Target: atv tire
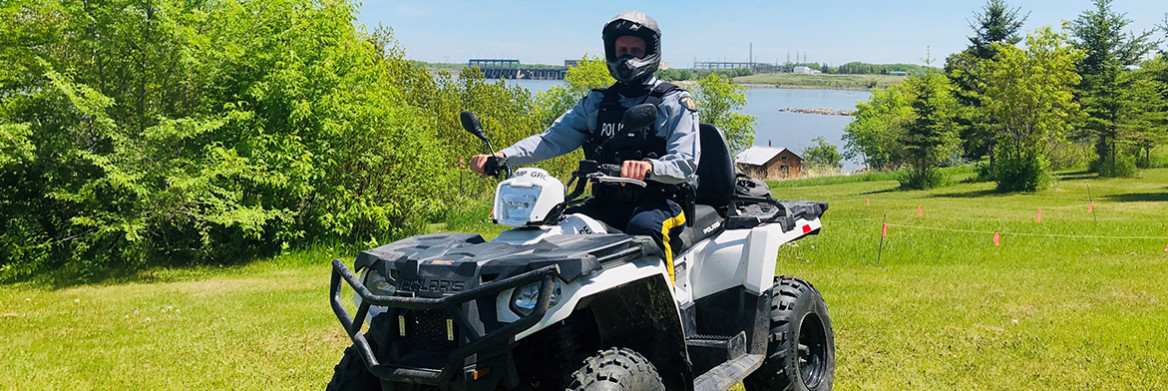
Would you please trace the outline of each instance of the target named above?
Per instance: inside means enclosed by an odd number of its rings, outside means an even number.
[[[340,361],[334,368],[334,374],[327,386],[326,391],[359,391],[373,390],[378,391],[382,390],[380,380],[369,371],[355,346],[349,346],[344,352]],[[367,333],[365,337],[373,351],[377,351],[377,343],[371,334]]]
[[[636,391],[661,391],[665,389],[662,379],[652,364],[644,356],[630,349],[612,348],[607,350],[601,351],[585,360],[583,366],[571,375],[571,383],[567,389],[573,391],[615,391],[619,390]]]
[[[829,391],[832,387],[835,365],[834,337],[826,304],[818,291],[810,284],[802,280],[787,276],[778,277],[772,291],[770,333],[766,357],[763,366],[744,380],[745,389],[749,391],[773,390],[808,391]]]

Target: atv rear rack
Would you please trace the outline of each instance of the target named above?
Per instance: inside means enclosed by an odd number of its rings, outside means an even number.
[[[468,371],[466,361],[468,357],[487,351],[506,352],[505,361],[511,361],[508,345],[514,342],[515,335],[535,325],[544,315],[549,307],[555,280],[560,271],[554,264],[440,298],[425,298],[375,295],[338,259],[334,259],[330,290],[331,307],[371,373],[379,378],[390,381],[433,385],[441,387],[456,382],[475,380],[477,372]],[[441,369],[415,367],[390,363],[379,362],[369,342],[360,331],[372,305],[408,310],[443,310],[449,313],[452,319],[467,342],[452,352]],[[535,307],[530,314],[521,317],[516,321],[488,333],[478,332],[471,324],[466,314],[460,309],[462,305],[473,300],[488,298],[493,301],[497,295],[506,290],[529,284],[540,281],[539,295]],[[350,316],[344,307],[341,297],[342,279],[360,296],[361,301],[354,316]],[[504,381],[512,386],[518,383],[518,379],[513,371],[508,368],[494,368],[503,374]],[[467,377],[460,380],[459,375]]]

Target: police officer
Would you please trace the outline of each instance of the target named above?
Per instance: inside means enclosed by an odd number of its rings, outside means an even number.
[[[660,31],[655,21],[643,12],[629,11],[617,15],[604,26],[602,33],[608,70],[617,83],[608,88],[595,90],[555,121],[543,134],[531,136],[495,154],[512,164],[524,165],[552,158],[584,146],[585,157],[603,164],[620,164],[622,177],[643,180],[651,174],[650,188],[593,186],[593,198],[591,202],[568,212],[587,214],[629,234],[651,236],[663,249],[672,273],[673,266],[671,241],[675,244],[686,217],[666,186],[687,183],[696,186],[695,175],[700,152],[696,106],[689,93],[671,84],[657,80],[653,75],[660,63]],[[629,134],[621,131],[620,122],[626,109],[640,103],[652,103],[658,107],[658,116],[651,129],[646,129],[633,148],[615,146],[624,142]],[[482,174],[489,155],[476,155],[471,160],[471,169]]]

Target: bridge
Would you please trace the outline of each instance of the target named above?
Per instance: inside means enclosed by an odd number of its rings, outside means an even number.
[[[522,79],[545,80],[562,80],[566,72],[566,67],[552,68],[525,68],[520,64],[519,60],[507,59],[470,59],[468,62],[468,67],[477,67],[482,70],[486,79]]]
[[[694,68],[701,70],[730,70],[740,68],[745,68],[753,70],[761,64],[753,62],[694,62]]]

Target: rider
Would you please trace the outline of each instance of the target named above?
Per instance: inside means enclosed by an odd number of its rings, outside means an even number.
[[[587,159],[603,164],[620,164],[621,177],[642,180],[651,174],[653,181],[667,185],[689,184],[696,187],[695,173],[700,153],[698,138],[699,121],[694,101],[689,93],[672,84],[660,81],[653,76],[660,63],[660,31],[655,20],[641,12],[629,11],[617,15],[604,26],[602,33],[608,70],[617,83],[605,89],[596,89],[560,117],[543,133],[529,137],[494,154],[513,164],[524,165],[552,158],[583,147]],[[669,242],[676,242],[686,217],[671,192],[672,187],[651,183],[648,188],[593,186],[593,200],[583,206],[567,211],[589,215],[629,234],[650,236],[662,247],[673,275],[673,250]],[[620,131],[621,116],[629,108],[640,103],[654,103],[659,111],[651,130],[643,133],[632,146],[625,142],[629,133]],[[471,161],[471,169],[482,174],[489,155],[475,155]]]

